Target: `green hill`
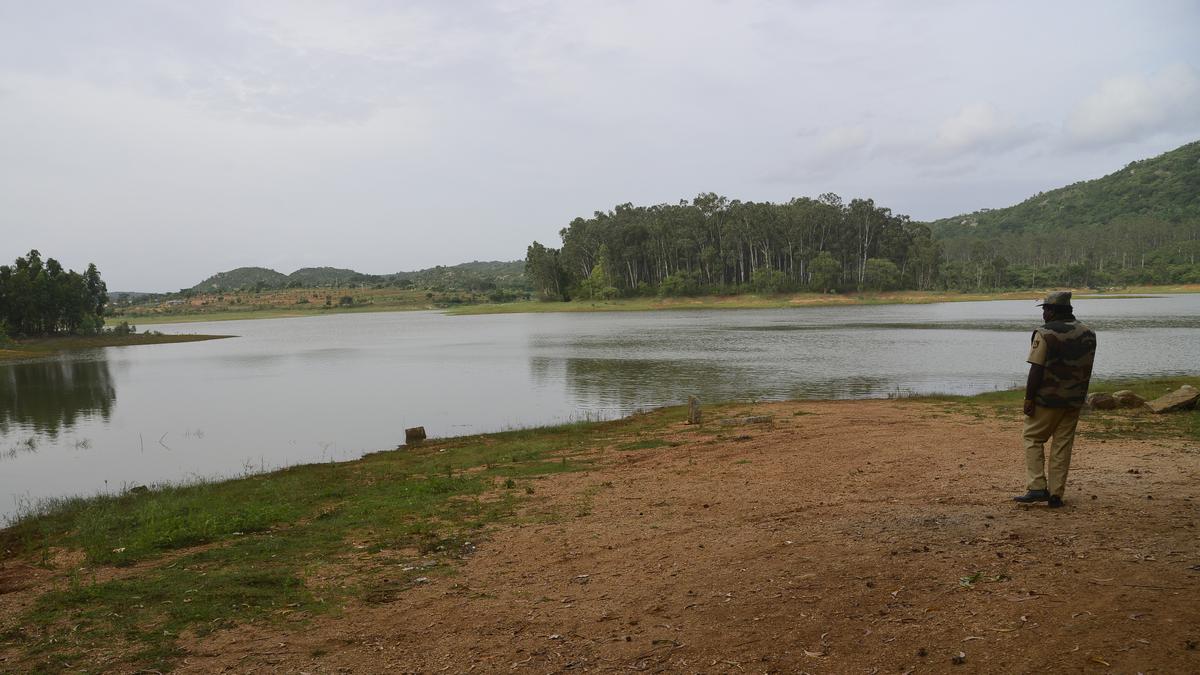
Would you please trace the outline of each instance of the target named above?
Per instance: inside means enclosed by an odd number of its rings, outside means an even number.
[[[258,267],[243,267],[218,273],[193,286],[191,290],[199,292],[220,292],[260,286],[266,288],[273,288],[285,286],[289,277],[274,270]]]
[[[328,267],[312,267],[299,269],[286,276],[290,285],[305,287],[332,287],[350,284],[370,283],[379,279],[381,277],[361,273],[348,269]]]
[[[1017,205],[1001,209],[985,210],[935,221],[930,225],[936,237],[949,238],[966,235],[983,236],[1029,231],[1052,232],[1060,229],[1109,224],[1119,219],[1148,218],[1170,222],[1182,222],[1200,218],[1200,140],[1150,159],[1131,162],[1123,169],[1098,179],[1080,182],[1036,195]]]
[[[1193,142],[1158,156],[1134,162],[1108,176],[1041,193],[1011,207],[976,212],[931,222],[929,227],[942,250],[943,264],[938,271],[942,285],[961,288],[1004,287],[1091,286],[1102,287],[1149,284],[1200,283],[1200,142]]]
[[[419,287],[442,289],[467,289],[478,290],[492,288],[524,289],[525,283],[524,269],[525,265],[523,261],[474,261],[453,266],[440,266],[412,272],[402,272],[390,276],[398,282],[407,282]]]

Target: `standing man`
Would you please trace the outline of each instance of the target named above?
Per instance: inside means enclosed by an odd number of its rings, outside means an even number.
[[[1085,402],[1092,370],[1097,340],[1094,332],[1075,318],[1071,304],[1071,291],[1050,292],[1042,304],[1044,325],[1034,330],[1027,360],[1030,365],[1023,408],[1026,417],[1023,434],[1028,482],[1026,495],[1014,497],[1014,501],[1021,503],[1046,502],[1050,508],[1061,507],[1080,410]],[[1044,445],[1052,437],[1047,479]]]

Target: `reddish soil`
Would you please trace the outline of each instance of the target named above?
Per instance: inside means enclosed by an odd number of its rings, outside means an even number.
[[[1200,672],[1200,447],[1186,441],[1080,438],[1063,510],[1023,506],[1009,500],[1024,488],[1018,417],[999,421],[943,412],[941,406],[917,401],[757,404],[753,414],[774,414],[774,422],[725,429],[725,438],[680,426],[673,434],[680,445],[632,451],[607,450],[597,470],[539,480],[525,523],[496,530],[453,573],[388,597],[382,604],[355,604],[297,627],[259,626],[221,632],[190,642],[180,672],[747,672],[880,673],[929,672]]]

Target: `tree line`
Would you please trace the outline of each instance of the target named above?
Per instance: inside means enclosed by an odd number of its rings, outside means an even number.
[[[106,286],[94,264],[89,264],[84,274],[64,269],[54,257],[43,260],[38,250],[31,250],[26,256],[16,258],[13,265],[0,265],[0,333],[16,336],[37,336],[63,334],[93,334],[102,330],[104,309],[108,300]]]
[[[1185,218],[1175,221],[1143,215],[1118,217],[1109,222],[1051,230],[955,234],[942,240],[946,259],[939,272],[946,287],[1019,288],[1038,288],[1050,286],[1095,287],[1200,283],[1200,219]]]
[[[785,203],[745,202],[706,192],[689,201],[640,207],[624,203],[607,212],[596,212],[592,218],[577,218],[561,231],[562,247],[554,250],[534,241],[526,252],[526,276],[535,289],[547,298],[598,297],[645,294],[688,295],[749,290],[772,293],[804,289],[823,291],[857,288],[883,290],[903,288],[926,289],[935,287],[943,253],[927,227],[864,198],[844,202],[837,194],[825,193],[816,199],[796,198]]]

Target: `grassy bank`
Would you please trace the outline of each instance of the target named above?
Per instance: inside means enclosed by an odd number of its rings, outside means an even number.
[[[85,663],[107,669],[168,668],[175,658],[180,634],[195,635],[255,621],[302,623],[315,615],[339,612],[344,601],[383,602],[432,576],[454,576],[453,560],[469,555],[476,540],[499,522],[513,522],[518,503],[537,499],[538,480],[552,474],[585,469],[598,459],[594,452],[615,435],[638,437],[680,420],[683,411],[668,410],[607,423],[586,423],[461,438],[375,454],[347,463],[309,465],[227,481],[58,501],[43,506],[0,532],[0,563],[18,561],[41,568],[57,589],[39,595],[24,614],[0,623],[0,657],[7,649],[25,656],[23,666],[55,671]],[[546,511],[536,517],[553,520],[573,515]],[[106,649],[120,654],[105,662]],[[6,582],[0,566],[0,592]]]
[[[1045,291],[1021,291],[994,293],[972,293],[917,291],[897,291],[891,292],[835,294],[801,293],[796,294],[762,295],[751,294],[678,298],[640,297],[608,300],[574,300],[567,302],[528,301],[499,304],[483,304],[456,306],[448,310],[450,314],[461,315],[516,313],[630,311],[708,309],[765,309],[822,306],[917,304],[978,301],[1040,299]],[[1115,289],[1103,292],[1081,289],[1074,290],[1077,298],[1100,299],[1159,293],[1185,293],[1200,292],[1200,285],[1160,287],[1139,287],[1135,289]]]
[[[232,336],[216,335],[173,334],[169,335],[157,334],[134,333],[125,335],[109,334],[86,336],[51,337],[16,340],[0,346],[0,362],[21,360],[51,356],[63,352],[110,347],[191,342],[226,338]]]

